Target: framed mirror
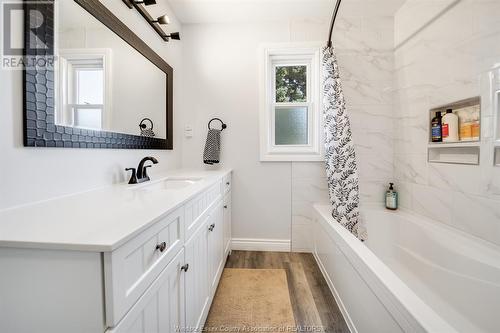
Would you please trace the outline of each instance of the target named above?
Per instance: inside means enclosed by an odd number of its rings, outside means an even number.
[[[24,145],[30,147],[102,148],[125,149],[173,149],[173,69],[157,54],[98,0],[63,0],[55,1],[25,2],[24,7],[25,18],[24,69]]]

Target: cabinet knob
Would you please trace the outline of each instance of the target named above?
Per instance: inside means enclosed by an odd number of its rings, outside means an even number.
[[[160,252],[164,252],[167,247],[166,242],[163,242],[161,243],[156,246],[156,250],[159,250]]]
[[[226,182],[226,185],[229,186],[230,184],[230,182]]]
[[[226,205],[224,205],[224,209],[227,209],[229,207]]]
[[[209,231],[213,231],[215,227],[215,224],[213,224],[209,226]]]
[[[189,268],[189,264],[185,264],[185,265],[181,267],[181,271],[187,272]]]

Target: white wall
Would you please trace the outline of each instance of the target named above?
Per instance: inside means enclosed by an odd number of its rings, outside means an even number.
[[[184,67],[183,72],[185,77],[183,101],[186,112],[183,118],[184,124],[192,124],[195,132],[193,138],[184,140],[183,161],[184,166],[202,167],[202,152],[206,136],[208,119],[217,115],[228,124],[228,129],[223,132],[223,165],[234,168],[233,183],[233,238],[275,239],[290,240],[291,200],[291,165],[287,163],[259,163],[259,127],[258,114],[259,97],[258,46],[262,41],[281,41],[289,39],[288,25],[279,23],[257,25],[250,24],[234,25],[188,25],[183,28]]]
[[[401,205],[418,213],[500,245],[500,167],[492,167],[495,113],[492,102],[492,87],[500,88],[498,71],[491,72],[492,68],[500,66],[500,3],[495,0],[477,1],[473,0],[445,1],[438,2],[418,0],[408,0],[396,15],[397,46],[395,53],[397,94],[395,107],[397,119],[396,129],[395,172],[400,191]],[[433,164],[427,162],[427,144],[429,136],[429,110],[434,107],[475,96],[482,96],[481,166]]]
[[[238,239],[259,239],[292,241],[294,250],[310,250],[312,202],[329,202],[323,163],[260,163],[259,155],[259,85],[264,83],[259,79],[259,46],[264,43],[319,41],[325,43],[330,19],[320,20],[293,20],[285,22],[250,23],[194,24],[184,26],[183,50],[184,54],[183,73],[185,77],[183,99],[184,103],[183,124],[194,126],[194,138],[184,138],[183,151],[183,166],[202,167],[202,155],[208,120],[216,115],[221,118],[230,126],[223,133],[223,165],[234,168],[233,190],[233,236]],[[354,134],[360,163],[362,202],[381,202],[385,185],[392,177],[393,143],[392,101],[393,65],[392,49],[393,41],[393,21],[389,16],[381,15],[375,16],[367,12],[363,14],[343,15],[337,25],[335,37],[347,99],[352,118]]]
[[[99,187],[126,180],[125,167],[136,167],[141,158],[148,155],[156,156],[161,163],[154,167],[152,173],[181,166],[180,147],[182,143],[179,118],[180,108],[181,65],[182,61],[181,50],[182,43],[176,42],[164,43],[137,11],[130,10],[120,1],[104,1],[105,5],[168,62],[174,69],[174,151],[116,150],[54,149],[24,148],[22,144],[22,72],[0,70],[0,123],[2,127],[0,131],[0,150],[1,154],[0,171],[2,178],[0,189],[0,209],[6,208]],[[172,20],[171,31],[179,31],[180,27],[172,12],[162,1],[154,9],[153,15],[169,14]],[[3,26],[0,25],[0,33],[3,34]]]

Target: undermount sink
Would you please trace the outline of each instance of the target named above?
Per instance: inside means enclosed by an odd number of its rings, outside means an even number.
[[[139,190],[148,191],[161,190],[176,190],[185,188],[193,185],[202,180],[202,178],[198,178],[192,177],[194,178],[168,178],[158,181],[147,184],[142,185],[134,189]]]

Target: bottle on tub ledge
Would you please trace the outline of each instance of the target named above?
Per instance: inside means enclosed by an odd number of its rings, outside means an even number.
[[[445,114],[442,118],[442,142],[459,142],[459,138],[458,115],[454,114],[452,109],[447,109]]]
[[[398,208],[398,194],[394,189],[394,183],[390,183],[390,186],[386,193],[386,208],[390,210],[397,210]]]
[[[436,112],[435,116],[431,121],[431,130],[432,142],[442,142],[442,117],[441,112]]]

